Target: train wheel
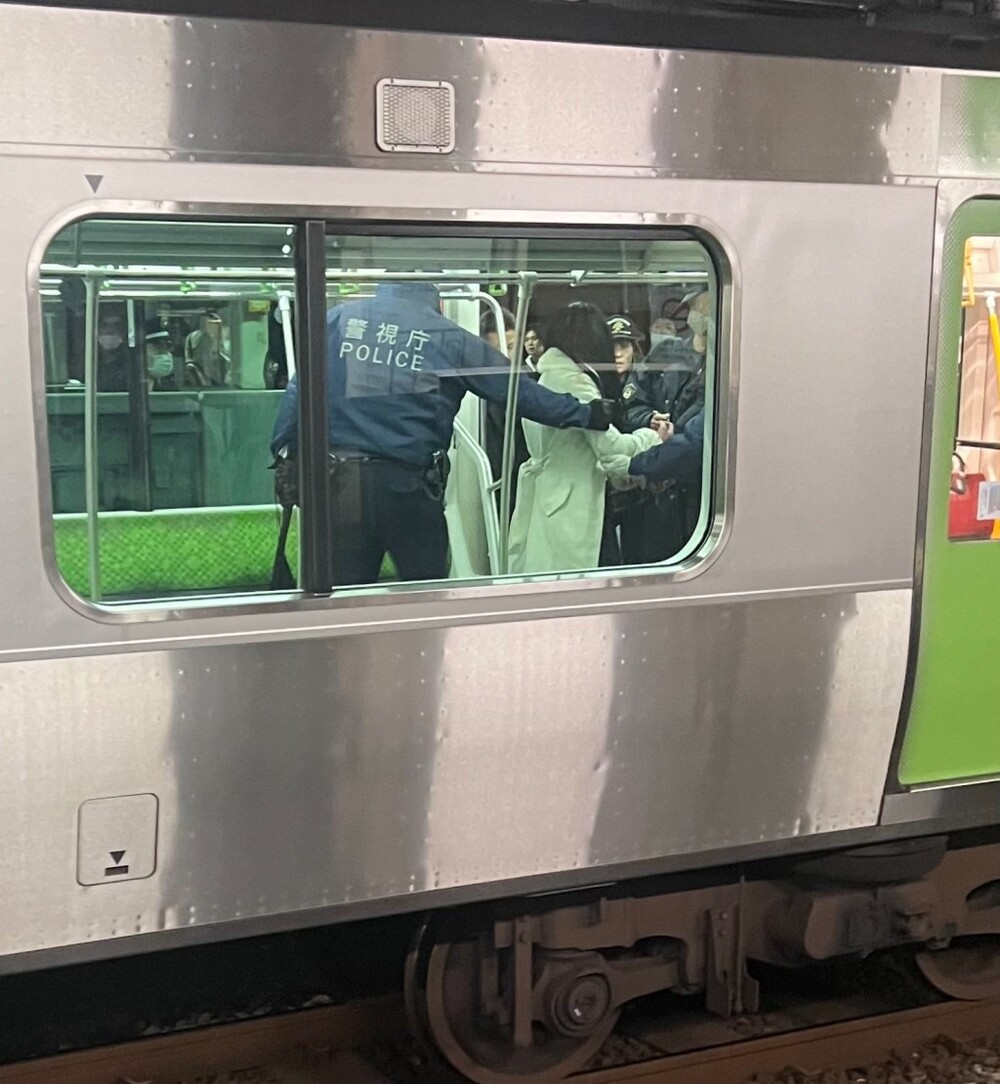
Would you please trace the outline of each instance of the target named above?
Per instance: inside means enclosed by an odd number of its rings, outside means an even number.
[[[425,1053],[433,1053],[428,1024],[424,992],[428,956],[433,945],[433,936],[432,927],[429,921],[424,921],[420,926],[412,942],[406,959],[404,973],[404,1004],[411,1032]]]
[[[489,933],[452,941],[425,930],[412,951],[406,970],[406,998],[411,1024],[454,1068],[478,1084],[537,1084],[559,1080],[580,1068],[599,1050],[617,1022],[618,1010],[612,1006],[610,987],[598,969],[582,967],[563,971],[559,981],[534,983],[537,968],[526,978],[521,970],[519,983],[515,949],[495,950]]]
[[[938,950],[922,949],[915,955],[916,966],[927,981],[947,996],[962,1000],[977,1000],[1000,996],[1000,937],[994,936],[961,938],[948,947]]]

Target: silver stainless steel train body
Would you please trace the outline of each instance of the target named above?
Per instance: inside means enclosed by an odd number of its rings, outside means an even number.
[[[941,230],[958,201],[991,188],[1000,163],[967,158],[947,105],[966,75],[864,64],[495,40],[4,6],[0,72],[0,175],[8,211],[0,218],[0,324],[4,346],[0,441],[5,558],[0,564],[0,756],[0,969],[19,969],[74,958],[409,909],[488,894],[540,891],[879,834],[887,772],[900,711],[911,632],[924,412]],[[101,212],[236,216],[315,216],[438,224],[699,225],[725,251],[714,555],[694,572],[431,591],[120,616],[75,603],[57,583],[51,551],[38,270],[45,244],[69,221]],[[84,802],[134,794],[155,821],[155,873],[141,879],[85,886],[78,877],[78,830]],[[384,77],[448,81],[455,86],[455,149],[450,155],[390,155],[376,146],[373,87]],[[896,806],[897,833],[929,814]]]

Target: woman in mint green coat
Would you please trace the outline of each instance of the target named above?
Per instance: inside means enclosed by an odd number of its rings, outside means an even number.
[[[553,429],[526,420],[522,422],[530,458],[520,469],[517,500],[509,534],[509,572],[524,574],[590,569],[598,566],[607,480],[628,486],[628,461],[669,436],[669,424],[625,434],[613,427],[604,432]],[[613,366],[613,345],[604,314],[592,304],[578,302],[557,311],[547,322],[542,338],[547,347],[536,365],[540,384],[552,391],[571,394],[585,403],[602,396],[600,372],[609,372]]]

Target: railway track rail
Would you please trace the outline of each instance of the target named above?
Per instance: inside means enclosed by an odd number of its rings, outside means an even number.
[[[395,998],[381,998],[337,1006],[327,1006],[247,1021],[174,1032],[165,1035],[24,1062],[0,1066],[0,1084],[218,1084],[262,1084],[289,1084],[297,1073],[295,1084],[305,1084],[334,1079],[362,1084],[361,1063],[351,1052],[375,1043],[397,1040],[407,1027],[401,1001]],[[330,1076],[335,1070],[354,1075]],[[380,1080],[372,1069],[372,1081]]]
[[[854,1068],[884,1061],[895,1053],[909,1051],[940,1036],[959,1041],[972,1041],[1000,1031],[1000,998],[985,1002],[950,1002],[736,1042],[707,1049],[625,1066],[591,1071],[573,1078],[581,1084],[619,1084],[626,1081],[640,1081],[644,1084],[744,1084],[753,1078],[782,1073],[790,1068],[806,1075]]]
[[[199,1029],[0,1067],[0,1084],[328,1084],[395,1084],[397,1080],[439,1082],[459,1080],[453,1073],[402,1059],[402,1075],[364,1055],[382,1044],[398,1043],[406,1025],[402,1004],[392,997],[347,1005],[305,1010],[287,1015]],[[635,1061],[627,1038],[615,1037],[603,1053],[604,1062],[625,1062],[587,1070],[570,1078],[577,1084],[619,1084],[635,1080],[647,1084],[743,1084],[753,1078],[778,1079],[791,1068],[799,1077],[875,1064],[943,1036],[958,1043],[1000,1033],[1000,998],[977,1002],[948,1002],[717,1045],[710,1048]],[[999,1070],[976,1078],[1000,1080]]]

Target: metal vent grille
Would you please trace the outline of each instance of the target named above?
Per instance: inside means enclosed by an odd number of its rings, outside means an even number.
[[[376,139],[379,149],[388,152],[450,153],[455,147],[455,93],[453,84],[441,81],[436,82],[394,79],[383,79],[378,82],[376,90]]]

